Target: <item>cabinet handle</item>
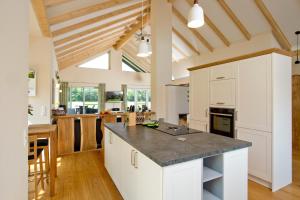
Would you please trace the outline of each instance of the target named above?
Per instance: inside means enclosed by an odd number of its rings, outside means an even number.
[[[237,138],[238,134],[238,130],[236,129],[235,129],[234,138],[237,139],[238,137]]]
[[[238,119],[238,111],[236,109],[234,117],[235,121],[239,120]]]
[[[216,104],[220,105],[224,105],[226,103],[222,102],[217,102]]]
[[[109,135],[110,139],[109,141],[111,145],[112,143],[112,133],[110,131],[110,137]]]
[[[208,124],[206,124],[205,127],[206,132],[208,132]]]
[[[131,165],[134,166],[135,165],[134,161],[134,157],[133,159],[134,155],[133,155],[135,151],[133,150],[131,150]]]
[[[215,79],[221,80],[219,79],[224,79],[226,77],[223,76],[222,77],[218,77]]]
[[[208,117],[208,109],[206,109],[205,112],[205,116]]]
[[[134,157],[134,167],[137,168],[138,168],[138,152],[135,152]]]

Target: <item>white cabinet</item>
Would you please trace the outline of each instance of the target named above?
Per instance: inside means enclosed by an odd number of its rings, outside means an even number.
[[[271,132],[271,123],[272,109],[271,111],[272,102],[271,98],[272,92],[271,83],[272,85],[272,70],[271,55],[262,56],[243,60],[238,63],[237,78],[237,94],[236,98],[237,104],[236,108],[237,112],[237,119],[236,126],[239,127],[252,129]]]
[[[235,106],[235,79],[227,79],[229,80],[215,81],[211,81],[210,84],[210,105],[213,106],[217,107],[220,106],[220,107]]]
[[[201,131],[206,132],[210,131],[209,130],[208,122],[204,122],[196,120],[194,120],[190,119],[189,124],[189,128],[190,128]]]
[[[190,115],[190,119],[204,122],[208,122],[209,101],[209,69],[202,69],[191,73],[190,80],[190,100],[189,104],[190,108],[189,107]]]
[[[272,180],[272,175],[271,160],[272,156],[271,152],[272,146],[272,140],[271,133],[267,132],[257,131],[248,129],[238,128],[237,131],[237,138],[241,140],[247,141],[252,143],[252,145],[249,149],[249,174],[250,174],[258,178],[271,182]]]
[[[216,66],[215,66],[210,69],[210,80],[219,80],[234,79],[235,77],[236,66],[236,62],[232,63],[229,63]]]

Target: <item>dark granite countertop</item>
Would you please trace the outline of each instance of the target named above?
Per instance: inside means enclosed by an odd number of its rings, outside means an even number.
[[[201,132],[187,135],[173,136],[151,128],[149,128],[139,125],[128,127],[124,127],[124,123],[116,123],[112,124],[106,123],[104,126],[113,132],[129,144],[148,157],[162,167],[192,160],[216,155],[231,151],[233,150],[245,148],[251,146],[251,143],[239,140],[221,136],[214,134]],[[177,137],[185,138],[185,141],[179,141]]]

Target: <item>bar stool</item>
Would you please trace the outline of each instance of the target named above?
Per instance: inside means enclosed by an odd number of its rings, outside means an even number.
[[[37,149],[41,149],[43,150],[43,154],[45,159],[45,168],[46,176],[48,177],[49,171],[49,165],[50,167],[49,158],[49,143],[48,139],[37,139]],[[30,148],[33,148],[34,147],[34,143],[32,141],[30,144]],[[47,178],[47,183],[48,181],[48,180]]]
[[[43,149],[37,147],[37,136],[28,136],[29,142],[28,162],[29,168],[30,170],[30,165],[34,164],[34,173],[35,195],[35,199],[39,198],[38,197],[38,185],[41,181],[41,187],[44,191],[44,183],[43,166],[42,155]],[[40,172],[40,177],[38,180],[38,176],[37,165],[39,162]],[[31,144],[33,144],[33,148],[31,148]]]

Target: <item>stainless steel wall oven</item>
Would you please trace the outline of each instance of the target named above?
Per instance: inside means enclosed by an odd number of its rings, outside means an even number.
[[[235,113],[234,109],[226,108],[210,108],[210,132],[216,134],[233,138],[235,137],[234,130],[234,123],[235,119],[234,115]]]

